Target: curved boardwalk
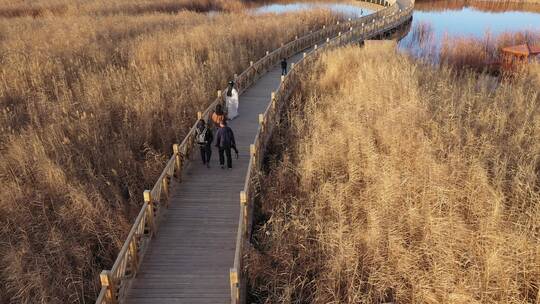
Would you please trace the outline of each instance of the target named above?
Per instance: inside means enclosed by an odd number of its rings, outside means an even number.
[[[281,69],[277,65],[240,96],[239,116],[228,125],[234,130],[239,152],[239,160],[233,159],[233,170],[220,169],[217,150],[213,147],[212,166],[209,170],[199,160],[198,148],[193,154],[194,160],[184,173],[182,183],[173,182],[169,208],[160,223],[157,234],[151,243],[128,293],[125,303],[136,304],[153,303],[188,303],[192,304],[205,303],[218,304],[231,302],[229,279],[229,269],[234,258],[240,206],[239,201],[239,193],[243,189],[249,161],[249,146],[253,141],[259,124],[258,114],[263,113],[270,100],[271,92],[277,89],[280,83]],[[289,64],[300,60],[302,55],[298,54],[288,59]]]
[[[217,151],[214,147],[212,168],[205,168],[199,159],[198,151],[193,151],[193,159],[183,173],[182,183],[172,182],[168,209],[161,217],[157,233],[150,243],[138,268],[138,237],[144,234],[147,216],[153,219],[152,205],[145,204],[111,272],[104,271],[105,275],[101,277],[103,288],[97,303],[116,303],[116,286],[136,271],[136,275],[130,284],[124,284],[127,295],[119,300],[124,303],[137,304],[147,303],[158,304],[186,303],[193,304],[206,303],[211,304],[238,303],[241,286],[237,284],[238,275],[242,273],[242,231],[247,231],[246,225],[247,205],[240,207],[240,193],[246,185],[246,177],[250,163],[250,146],[258,134],[259,114],[264,113],[271,99],[271,93],[280,87],[280,67],[276,65],[260,78],[240,96],[239,116],[229,124],[234,131],[240,155],[239,159],[233,161],[233,170],[226,170],[219,168]],[[394,5],[383,14],[375,13],[371,19],[361,19],[361,27],[354,31],[352,26],[348,33],[333,40],[338,46],[344,36],[354,42],[354,37],[364,39],[379,36],[399,25],[411,16],[412,4],[408,6],[409,0],[398,0],[398,7]],[[289,64],[299,62],[303,56],[299,53],[288,59]],[[169,164],[164,174],[170,171],[173,166]],[[116,281],[111,285],[111,273]],[[385,0],[372,0],[382,4]],[[243,221],[238,217],[244,213]],[[128,264],[136,266],[127,269]],[[302,48],[308,44],[299,44]],[[234,269],[230,267],[234,260]],[[288,83],[289,76],[284,83]]]

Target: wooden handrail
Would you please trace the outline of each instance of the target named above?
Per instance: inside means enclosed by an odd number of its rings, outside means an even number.
[[[239,75],[234,77],[239,95],[252,85],[257,79],[275,66],[283,57],[287,58],[308,48],[329,36],[335,36],[340,32],[344,33],[326,44],[310,52],[296,64],[282,81],[262,116],[253,147],[242,194],[240,200],[241,205],[234,262],[230,271],[231,303],[241,303],[243,296],[243,285],[242,252],[251,223],[254,186],[251,182],[262,162],[262,157],[274,126],[276,118],[295,86],[294,78],[307,60],[314,60],[312,54],[318,54],[324,50],[352,40],[351,32],[359,33],[358,27],[362,26],[359,38],[364,39],[371,34],[385,30],[390,23],[399,19],[385,18],[381,20],[380,16],[394,16],[398,9],[395,1],[371,0],[366,2],[380,3],[387,7],[375,13],[351,21],[323,27],[319,30],[294,39],[271,52],[267,52],[264,57],[253,63]],[[198,117],[180,144],[173,145],[173,152],[152,189],[145,191],[143,205],[110,271],[104,270],[100,275],[102,286],[95,304],[112,304],[121,303],[129,288],[132,278],[134,278],[151,238],[155,234],[159,220],[168,205],[170,186],[170,180],[175,177],[180,181],[183,171],[195,144],[195,135],[197,122],[200,117],[208,121],[210,114],[216,105],[223,102],[223,97],[219,92],[216,98]],[[403,17],[410,17],[411,6],[397,14]],[[376,20],[383,23],[376,27]],[[365,29],[371,25],[370,30]]]
[[[413,9],[413,3],[403,9],[399,9],[399,3],[394,0],[390,1],[372,0],[374,2],[383,4],[386,8],[375,13],[340,26],[338,22],[331,30],[325,27],[320,31],[326,35],[320,36],[315,42],[323,40],[328,35],[337,36],[332,39],[328,39],[325,45],[315,47],[294,65],[286,76],[282,80],[276,92],[271,93],[270,101],[264,113],[259,120],[260,122],[254,142],[243,190],[241,194],[241,205],[235,254],[233,266],[230,270],[231,285],[231,304],[245,303],[245,285],[242,255],[244,251],[244,245],[249,238],[255,194],[253,180],[262,164],[262,159],[275,124],[279,119],[281,109],[289,98],[297,83],[298,75],[308,62],[313,62],[324,51],[355,41],[362,41],[381,34],[402,24],[411,18]]]

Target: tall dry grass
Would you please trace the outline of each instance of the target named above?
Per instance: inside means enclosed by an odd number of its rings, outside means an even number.
[[[298,90],[279,132],[272,141],[274,145],[268,172],[262,179],[252,248],[249,253],[248,264],[252,303],[540,303],[540,68],[536,65],[529,75],[509,84],[503,84],[493,91],[473,73],[459,76],[447,67],[438,69],[419,65],[389,49],[351,47],[326,53],[311,69]]]
[[[278,16],[252,16],[242,13],[208,15],[185,11],[177,14],[107,15],[92,15],[83,9],[60,16],[46,14],[39,17],[0,18],[0,180],[3,186],[0,204],[0,303],[88,303],[93,301],[99,286],[98,275],[101,270],[110,268],[141,203],[143,189],[151,187],[162,169],[164,160],[171,154],[171,144],[180,142],[193,122],[197,112],[203,109],[215,98],[216,90],[224,86],[227,81],[265,53],[309,30],[334,21],[335,17],[324,11]],[[103,5],[104,10],[135,3],[125,1]]]
[[[0,0],[0,18],[6,18],[29,17],[37,18],[49,16],[78,16],[82,14],[89,15],[137,15],[153,13],[162,13],[175,14],[184,11],[206,12],[212,11],[240,12],[248,8],[267,3],[315,2],[324,2],[327,0],[161,0],[157,1],[151,0],[117,0],[113,1],[101,0],[42,0],[24,1]],[[345,2],[358,5],[358,1],[344,0],[334,0],[331,2]],[[369,4],[364,2],[360,5],[366,6],[375,10],[381,7]]]
[[[241,11],[245,6],[247,1],[237,0],[162,0],[158,1],[144,0],[120,0],[116,1],[94,0],[87,1],[83,0],[46,0],[24,1],[0,0],[0,17],[6,18],[29,17],[64,16],[78,16],[82,14],[95,15],[135,15],[151,13],[168,13],[172,14],[187,10],[201,12],[212,11]]]

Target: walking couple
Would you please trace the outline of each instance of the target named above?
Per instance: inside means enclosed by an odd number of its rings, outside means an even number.
[[[214,140],[213,132],[217,129],[215,146],[218,148],[220,165],[223,170],[225,167],[225,157],[227,162],[227,168],[232,169],[232,163],[231,150],[236,151],[236,156],[238,159],[238,151],[237,149],[233,131],[227,124],[227,120],[231,120],[238,116],[238,107],[239,103],[238,99],[239,93],[234,87],[234,82],[230,80],[225,96],[225,100],[226,112],[223,111],[223,106],[220,104],[217,105],[215,110],[211,117],[211,119],[213,126],[207,125],[204,119],[199,120],[196,130],[196,136],[200,149],[201,157],[204,165],[210,168],[210,161],[212,153],[212,144]]]
[[[220,165],[222,169],[225,169],[225,158],[227,165],[226,163],[228,169],[232,169],[232,155],[231,151],[234,150],[236,154],[236,158],[238,159],[238,149],[237,149],[233,131],[227,124],[226,120],[221,120],[217,129],[215,145],[218,148]],[[200,148],[200,152],[203,164],[210,168],[210,163],[212,152],[212,144],[214,140],[213,132],[202,118],[200,119],[197,125],[196,132],[196,136],[197,142]]]

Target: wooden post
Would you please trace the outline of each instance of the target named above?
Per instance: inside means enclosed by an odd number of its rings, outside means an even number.
[[[130,244],[129,249],[131,257],[131,266],[132,270],[131,277],[135,277],[135,275],[138,269],[138,245],[137,240],[138,236],[136,235],[135,234],[134,238]]]
[[[248,212],[247,195],[245,191],[241,191],[240,194],[240,203],[243,215],[243,217],[244,233],[248,234],[246,233],[250,230],[248,230]]]
[[[245,191],[241,191],[240,194],[240,201],[241,205],[246,204],[247,202],[247,193]]]
[[[147,213],[146,211],[147,217],[147,221],[149,228],[149,235],[151,235],[152,236],[155,232],[155,224],[154,203],[151,196],[151,191],[149,190],[145,190],[143,194],[145,204],[146,202],[147,204]]]
[[[181,182],[182,176],[182,163],[179,144],[174,144],[173,147],[173,152],[175,156],[175,171],[176,177],[179,182]]]
[[[239,286],[238,273],[237,269],[233,268],[230,268],[230,278],[231,298],[231,303],[238,304],[239,302]]]
[[[103,270],[100,274],[100,279],[102,287],[105,287],[107,291],[106,296],[107,302],[111,304],[117,304],[118,302],[116,291],[116,287],[112,278],[111,272],[107,270]]]
[[[250,144],[250,155],[253,157],[255,157],[256,151],[256,146],[254,144]]]
[[[166,205],[168,208],[169,204],[169,176],[167,175],[166,174],[162,180],[162,193],[164,194],[166,202]]]
[[[262,134],[260,135],[264,134],[265,130],[264,119],[264,114],[259,114],[258,117],[259,124],[261,129]]]

